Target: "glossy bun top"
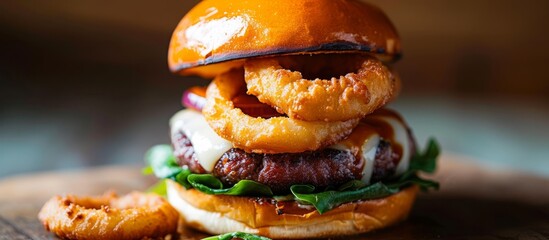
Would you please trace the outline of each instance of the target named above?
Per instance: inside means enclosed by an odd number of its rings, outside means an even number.
[[[168,62],[171,71],[187,75],[197,75],[210,78],[241,64],[245,58],[273,55],[328,53],[341,52],[364,52],[376,54],[384,60],[395,60],[401,53],[400,40],[394,27],[388,18],[379,8],[357,0],[204,0],[197,5],[183,18],[174,31],[169,47]]]

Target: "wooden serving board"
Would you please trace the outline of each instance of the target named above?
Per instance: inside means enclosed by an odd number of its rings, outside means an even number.
[[[438,172],[433,177],[441,182],[441,191],[420,195],[408,220],[394,227],[353,238],[357,239],[526,239],[549,239],[549,179],[512,171],[490,169],[473,164],[471,160],[453,155],[444,155],[440,160]],[[139,166],[111,166],[80,171],[39,173],[8,178],[0,181],[0,239],[56,239],[53,235],[45,231],[37,219],[37,214],[42,204],[53,195],[67,193],[83,194],[87,195],[100,194],[108,190],[114,190],[120,193],[124,193],[134,190],[145,190],[156,181],[155,178],[142,176]],[[206,235],[182,228],[181,239],[200,239]]]

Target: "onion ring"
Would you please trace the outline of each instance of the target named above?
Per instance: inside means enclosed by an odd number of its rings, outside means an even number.
[[[233,143],[234,146],[248,152],[263,153],[292,153],[317,150],[335,143],[349,135],[360,119],[353,119],[345,121],[333,122],[316,121],[310,122],[293,119],[286,117],[274,117],[267,119],[259,117],[254,117],[244,114],[241,109],[235,107],[232,99],[245,88],[242,70],[234,70],[218,76],[209,86],[207,92],[207,101],[203,109],[203,113],[208,123],[217,134]]]
[[[245,79],[249,94],[257,96],[260,101],[276,108],[279,112],[287,114],[291,118],[299,119],[307,121],[343,121],[355,118],[361,118],[386,104],[392,97],[395,92],[395,80],[388,68],[375,58],[367,56],[348,56],[344,58],[330,55],[320,57],[321,62],[312,62],[321,66],[311,66],[317,68],[317,72],[326,69],[321,64],[343,65],[360,64],[359,71],[348,73],[338,78],[333,77],[327,80],[317,78],[313,80],[304,79],[302,72],[294,71],[284,68],[282,62],[287,62],[291,66],[298,66],[309,63],[310,59],[303,60],[292,56],[286,57],[264,58],[249,60],[245,63]]]
[[[113,192],[99,197],[81,197],[70,195],[63,197],[57,195],[45,203],[39,214],[39,218],[42,222],[45,228],[60,237],[68,239],[141,239],[146,237],[153,238],[162,237],[177,232],[179,213],[163,198],[157,195],[133,192],[122,197],[118,197]]]

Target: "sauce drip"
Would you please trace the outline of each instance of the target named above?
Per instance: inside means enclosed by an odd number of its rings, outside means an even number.
[[[403,148],[402,146],[396,138],[396,135],[392,125],[385,120],[384,118],[379,118],[373,117],[371,118],[365,118],[362,122],[369,125],[370,126],[375,129],[376,129],[377,134],[379,134],[383,139],[388,140],[391,144],[391,146],[396,154],[398,154],[401,158],[403,155]]]
[[[369,183],[379,149],[378,143],[382,140],[391,144],[392,153],[396,155],[394,164],[397,165],[396,176],[407,170],[409,163],[410,153],[412,149],[409,143],[410,137],[405,123],[402,117],[394,111],[386,109],[380,109],[365,117],[353,131],[348,138],[331,147],[333,148],[350,151],[357,159],[358,164],[362,164],[362,182]]]
[[[377,129],[363,121],[361,121],[349,136],[348,138],[338,143],[345,146],[358,158],[362,155],[362,146],[368,139],[374,135],[378,134]]]
[[[396,138],[394,127],[385,118],[391,118],[396,120],[404,126],[406,126],[401,116],[394,111],[387,109],[380,109],[365,117],[353,131],[348,138],[340,142],[339,144],[343,145],[350,149],[355,156],[361,156],[361,149],[365,141],[372,137],[373,135],[378,134],[382,138],[390,142],[392,147],[399,156],[402,156],[403,152],[402,144]]]

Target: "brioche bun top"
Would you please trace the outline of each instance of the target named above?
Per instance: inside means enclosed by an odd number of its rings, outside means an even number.
[[[199,75],[208,79],[243,63],[242,59],[254,57],[274,55],[357,52],[372,53],[387,61],[395,60],[401,54],[400,40],[394,27],[385,14],[378,7],[356,0],[241,0],[237,1],[219,0],[204,0],[194,7],[180,22],[172,35],[168,55],[168,62],[171,71],[185,75]]]

